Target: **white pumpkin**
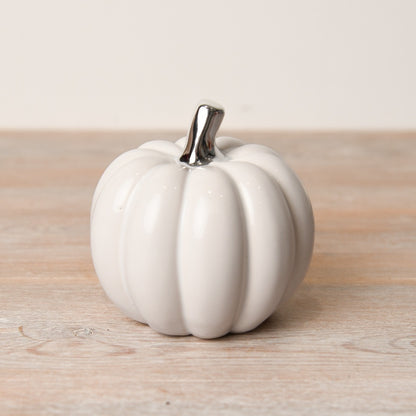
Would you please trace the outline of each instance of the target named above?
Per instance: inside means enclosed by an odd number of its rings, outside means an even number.
[[[243,143],[235,138],[221,137],[214,142],[216,133],[224,114],[220,107],[203,103],[198,108],[188,137],[174,143],[167,141],[151,141],[118,157],[105,171],[96,188],[91,211],[91,241],[93,261],[99,280],[110,299],[129,317],[149,325],[157,331],[171,335],[191,334],[203,338],[219,337],[229,332],[240,333],[254,329],[274,312],[279,303],[291,295],[305,275],[312,253],[314,234],[314,224],[311,204],[298,178],[274,151],[264,146]]]

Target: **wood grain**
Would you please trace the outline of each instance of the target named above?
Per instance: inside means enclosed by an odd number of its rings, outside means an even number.
[[[0,414],[23,415],[51,414],[266,415],[289,415],[416,414],[416,133],[266,133],[242,132],[234,134],[250,141],[266,144],[278,150],[298,173],[311,197],[316,219],[316,244],[312,263],[306,279],[293,299],[256,330],[247,334],[227,336],[218,340],[206,341],[191,337],[166,337],[121,315],[103,294],[92,267],[89,249],[89,211],[93,190],[106,165],[120,153],[150,139],[180,137],[181,132],[73,132],[2,132],[0,138]]]

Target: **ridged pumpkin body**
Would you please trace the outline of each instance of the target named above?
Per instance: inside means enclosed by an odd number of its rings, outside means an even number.
[[[186,139],[182,139],[175,143],[164,141],[149,142],[118,157],[107,169],[100,180],[95,193],[91,213],[91,242],[94,265],[103,288],[112,301],[130,317],[149,325],[157,331],[171,335],[191,334],[204,338],[215,338],[230,332],[244,332],[253,329],[273,313],[280,302],[289,296],[302,280],[310,262],[314,236],[314,223],[310,201],[297,177],[275,152],[264,146],[243,144],[235,139],[222,137],[216,140],[216,157],[206,166],[189,166],[179,161]]]

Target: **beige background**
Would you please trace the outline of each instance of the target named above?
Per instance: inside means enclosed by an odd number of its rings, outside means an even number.
[[[416,1],[393,0],[309,1],[305,0],[285,1],[203,1],[49,0],[0,1],[0,129],[28,128],[74,129],[187,128],[195,103],[203,96],[219,101],[227,108],[224,128],[287,129],[407,129],[416,128]]]

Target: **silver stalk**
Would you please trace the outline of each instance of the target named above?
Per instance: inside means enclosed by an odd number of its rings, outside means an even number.
[[[198,105],[198,106],[189,131],[187,144],[183,153],[179,160],[193,166],[200,166],[210,163],[215,156],[215,137],[217,132],[224,117],[224,109],[219,105],[213,103],[204,102]]]

